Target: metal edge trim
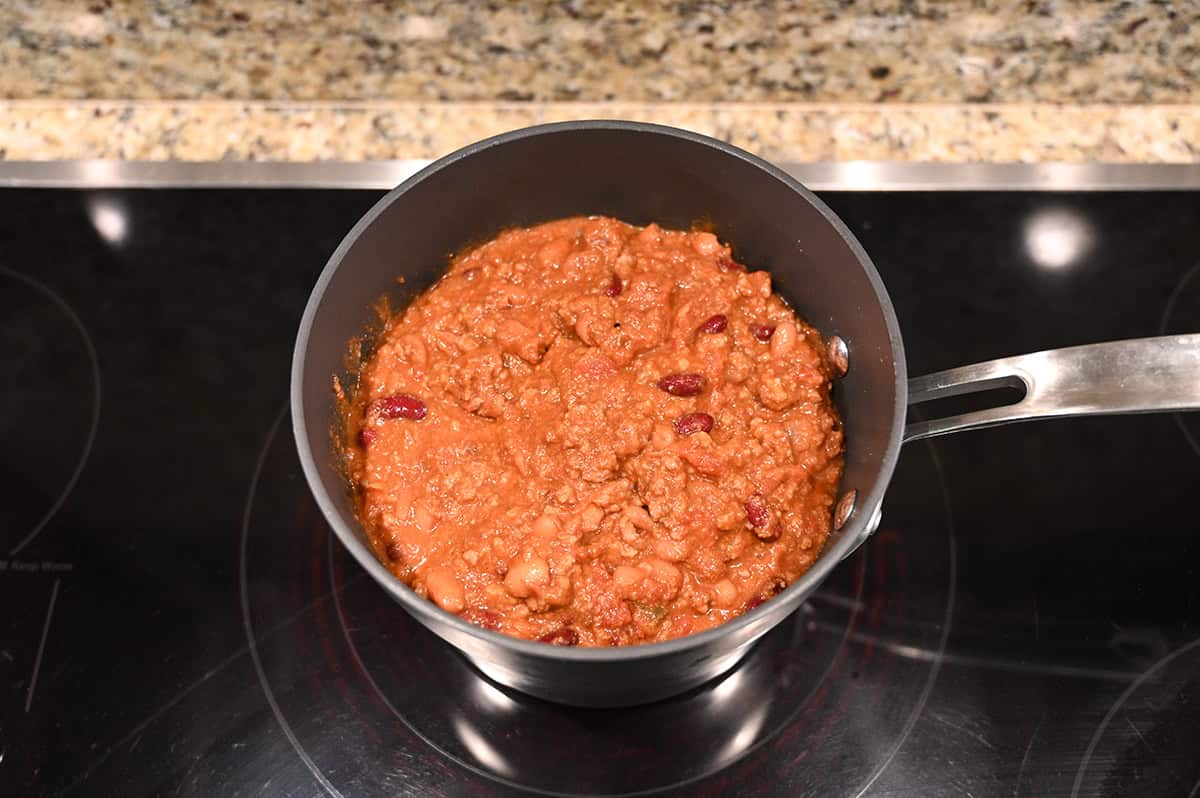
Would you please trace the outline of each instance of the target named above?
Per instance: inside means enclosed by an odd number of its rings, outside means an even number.
[[[847,162],[779,163],[782,169],[810,189],[820,191],[1112,191],[1183,190],[1200,188],[1200,163],[1143,164],[1111,163],[912,163],[885,161],[851,161]],[[427,158],[410,160],[291,162],[213,161],[209,162],[86,160],[42,161],[0,161],[0,188],[273,188],[392,189],[433,162]]]

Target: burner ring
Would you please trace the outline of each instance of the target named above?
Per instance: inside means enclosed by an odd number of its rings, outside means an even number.
[[[1093,734],[1083,755],[1072,786],[1071,798],[1079,797],[1090,764],[1100,743],[1115,717],[1124,708],[1135,693],[1149,682],[1152,678],[1160,676],[1177,660],[1195,650],[1200,649],[1200,637],[1174,650],[1157,661],[1136,678],[1120,695],[1106,713]],[[1200,785],[1199,780],[1188,795],[1196,795]],[[1140,738],[1141,734],[1135,727],[1134,730]]]
[[[948,525],[949,567],[947,595],[941,634],[925,685],[901,733],[885,759],[854,797],[862,798],[889,766],[915,727],[933,690],[943,662],[953,622],[956,603],[957,579],[957,547],[953,516],[941,461],[933,442],[927,439],[923,441],[936,471],[943,501],[943,509]]]
[[[77,462],[55,499],[27,533],[7,551],[7,556],[15,557],[36,539],[56,515],[73,491],[89,459],[98,428],[101,408],[102,387],[98,356],[91,337],[82,321],[71,305],[48,286],[36,279],[0,264],[0,274],[21,283],[41,295],[65,315],[83,343],[91,374],[91,409],[86,436]]]
[[[573,798],[577,794],[532,787],[498,775],[461,758],[438,744],[414,725],[395,705],[378,684],[360,654],[347,625],[340,597],[341,592],[334,568],[333,536],[329,535],[327,561],[334,605],[344,639],[355,662],[377,696],[404,725],[432,749],[456,764],[478,775],[505,786],[557,798]],[[856,619],[861,609],[861,600],[864,581],[865,560],[861,560],[859,567],[858,589],[853,601],[852,613],[836,650],[825,669],[789,716],[745,749],[737,752],[736,757],[678,782],[629,792],[615,793],[588,793],[596,798],[631,798],[683,787],[698,782],[743,759],[768,742],[789,725],[808,703],[833,671],[854,627]],[[714,683],[719,683],[740,669],[736,666],[716,679]],[[499,690],[492,682],[488,679],[487,684]]]
[[[239,585],[244,628],[251,657],[261,688],[274,716],[292,747],[306,767],[329,795],[344,798],[316,764],[300,742],[280,707],[267,678],[260,654],[251,616],[248,586],[246,550],[252,507],[270,447],[289,408],[286,403],[276,417],[269,430],[258,456],[250,484],[242,522],[242,531],[239,549]]]
[[[753,782],[770,785],[780,778],[809,780],[828,770],[822,763],[840,762],[852,794],[867,792],[897,755],[919,719],[937,680],[954,612],[957,562],[947,488],[933,444],[924,443],[897,486],[917,486],[917,501],[901,502],[893,517],[907,519],[895,529],[884,528],[855,564],[837,570],[810,606],[764,639],[729,677],[667,704],[636,708],[640,715],[566,710],[496,688],[371,583],[346,572],[355,562],[337,545],[300,477],[293,440],[280,434],[286,409],[274,420],[257,458],[242,519],[239,570],[243,623],[256,676],[274,718],[296,755],[293,773],[313,778],[329,795],[387,790],[410,760],[429,784],[478,792],[509,785],[545,795],[642,795],[688,784],[713,788]],[[564,764],[583,747],[598,752],[578,767]],[[850,744],[850,762],[844,746],[823,747],[818,741],[832,736]],[[341,775],[350,762],[358,762],[352,786]],[[881,704],[869,698],[883,688],[890,698]],[[685,727],[687,741],[662,730]],[[941,495],[921,499],[924,484]],[[901,650],[916,647],[922,656],[908,657]]]

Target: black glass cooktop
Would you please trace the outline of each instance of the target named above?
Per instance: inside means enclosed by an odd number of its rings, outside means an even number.
[[[1200,414],[1057,421],[990,429],[908,446],[886,499],[882,527],[812,598],[729,675],[679,699],[624,711],[581,711],[543,704],[490,684],[407,616],[333,542],[302,480],[285,407],[293,335],[310,286],[343,234],[380,194],[376,192],[297,190],[0,190],[0,683],[0,795],[569,795],[1200,796],[1200,520]],[[1008,193],[826,194],[872,254],[896,302],[913,374],[1044,348],[1200,329],[1200,193]]]

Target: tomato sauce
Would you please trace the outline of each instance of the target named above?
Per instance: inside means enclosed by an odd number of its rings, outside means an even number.
[[[418,594],[478,625],[511,635],[558,645],[612,646],[666,640],[711,628],[752,608],[798,578],[814,563],[828,534],[843,458],[843,432],[829,394],[834,372],[820,335],[772,292],[770,275],[743,267],[712,233],[636,227],[608,217],[569,218],[508,232],[455,258],[443,278],[388,322],[347,409],[346,463],[376,556]]]

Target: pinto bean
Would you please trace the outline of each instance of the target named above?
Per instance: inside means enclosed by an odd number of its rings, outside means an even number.
[[[463,586],[449,568],[441,567],[433,567],[425,574],[425,583],[431,599],[441,607],[449,612],[460,613],[465,607],[465,595]]]
[[[580,638],[576,630],[568,626],[563,626],[538,638],[539,642],[557,646],[576,646],[580,643]]]
[[[547,586],[550,578],[549,566],[545,559],[536,557],[511,564],[504,580],[505,587],[511,595],[517,598],[528,598]]]

